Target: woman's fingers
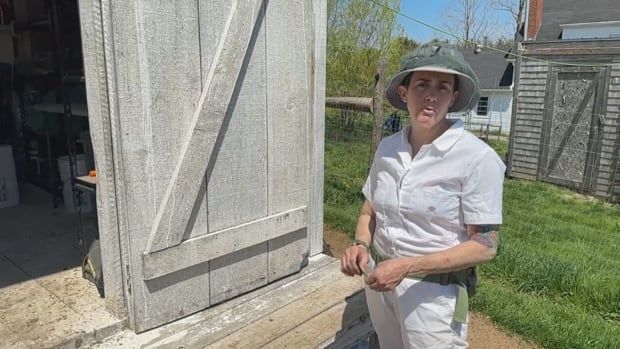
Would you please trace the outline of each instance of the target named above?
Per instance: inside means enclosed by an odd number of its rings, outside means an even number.
[[[348,260],[346,253],[346,250],[345,252],[341,257],[341,272],[348,276],[353,276],[353,275],[350,271]]]
[[[361,269],[359,268],[358,261],[360,257],[359,248],[354,246],[345,250],[344,254],[341,258],[341,271],[346,275],[350,276],[357,275],[361,275]]]

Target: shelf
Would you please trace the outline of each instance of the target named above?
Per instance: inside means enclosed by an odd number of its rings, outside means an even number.
[[[44,112],[60,114],[64,114],[64,104],[37,104],[33,106],[33,110]],[[71,104],[71,115],[77,116],[88,117],[88,112],[86,104]]]

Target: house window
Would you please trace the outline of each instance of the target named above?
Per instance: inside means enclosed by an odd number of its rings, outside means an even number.
[[[480,97],[478,102],[477,109],[477,114],[480,115],[487,115],[488,113],[488,97]]]

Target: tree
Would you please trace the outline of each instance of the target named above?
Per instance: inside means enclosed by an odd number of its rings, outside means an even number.
[[[525,5],[525,0],[492,0],[492,5],[496,10],[505,11],[509,13],[513,18],[515,25],[515,35],[520,28],[523,22],[523,13]]]
[[[490,8],[489,3],[484,0],[457,0],[454,4],[444,9],[442,22],[444,26],[460,37],[458,42],[461,47],[470,47],[475,46],[475,42],[479,42],[485,37],[490,37],[492,24],[489,16]]]
[[[395,13],[385,8],[368,1],[356,0],[328,0],[327,57],[327,96],[365,96],[370,97],[374,95],[375,75],[381,53],[389,53],[393,29],[398,31],[399,27],[395,20]],[[399,9],[400,0],[383,1],[391,8]]]

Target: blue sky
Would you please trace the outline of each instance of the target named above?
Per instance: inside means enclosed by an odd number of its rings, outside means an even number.
[[[407,15],[437,27],[443,28],[443,24],[441,20],[444,9],[454,4],[459,0],[401,0],[401,12]],[[420,42],[428,41],[436,37],[442,39],[448,38],[446,35],[424,26],[401,16],[398,16],[397,20],[403,27],[408,35],[413,39]],[[494,20],[501,24],[494,31],[495,34],[506,34],[512,32],[512,27],[508,27],[508,23],[514,23],[511,17],[507,12],[503,11],[492,10],[490,14]]]

